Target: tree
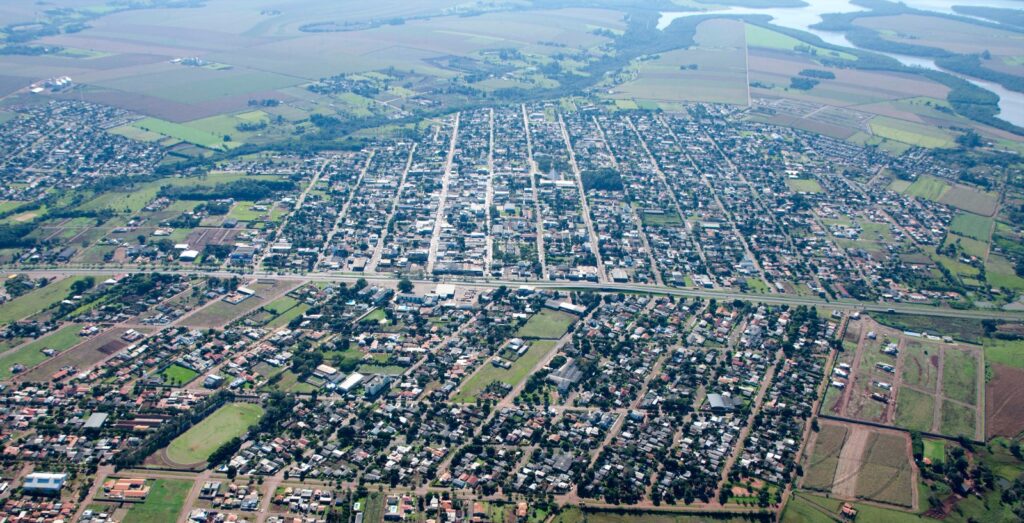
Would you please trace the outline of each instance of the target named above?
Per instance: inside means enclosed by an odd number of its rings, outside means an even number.
[[[398,283],[398,290],[402,293],[410,293],[413,289],[413,283],[407,278],[403,276]]]

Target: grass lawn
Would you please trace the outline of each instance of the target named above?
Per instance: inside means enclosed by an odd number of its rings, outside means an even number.
[[[904,194],[910,196],[914,196],[931,200],[938,201],[946,191],[950,188],[949,184],[937,178],[929,176],[921,176],[909,186]]]
[[[514,387],[525,378],[538,362],[554,348],[556,341],[533,341],[527,353],[515,361],[509,369],[497,368],[488,361],[483,363],[479,369],[462,384],[462,386],[453,398],[455,402],[469,403],[475,401],[476,396],[489,385],[494,382],[500,381]]]
[[[281,379],[276,384],[276,388],[280,391],[304,394],[313,392],[317,388],[308,383],[302,382],[299,381],[299,376],[290,370],[286,370],[281,373]]]
[[[986,264],[986,279],[994,286],[1009,289],[1014,289],[1019,291],[1024,290],[1024,278],[1017,276],[1013,266],[1006,258],[991,253]]]
[[[378,323],[386,319],[386,314],[383,309],[377,308],[372,311],[363,317],[360,321],[370,323]]]
[[[132,504],[124,519],[124,523],[157,523],[176,519],[177,515],[181,512],[186,498],[193,485],[193,481],[183,480],[159,479],[154,481],[149,494],[143,503]]]
[[[561,337],[576,320],[577,317],[568,313],[545,308],[533,316],[517,331],[516,336],[524,338],[535,338],[556,339]]]
[[[821,193],[823,190],[819,183],[813,179],[799,179],[787,178],[786,181],[787,186],[794,192]]]
[[[1024,368],[1024,340],[1006,340],[990,338],[985,338],[983,342],[986,361],[990,363],[994,363],[1017,368]]]
[[[869,122],[869,127],[874,135],[912,145],[928,148],[949,148],[955,145],[953,138],[950,134],[935,127],[918,124],[878,115]]]
[[[923,441],[924,449],[923,456],[934,463],[936,462],[945,460],[945,440],[939,439],[924,439]]]
[[[682,220],[675,211],[670,213],[656,214],[642,213],[641,218],[642,224],[648,226],[657,226],[678,225],[682,224]]]
[[[961,406],[961,405],[946,401],[943,404],[941,410],[941,433],[953,436],[965,436],[972,439],[975,435],[975,413],[973,409]]]
[[[306,304],[299,304],[281,313],[266,324],[265,326],[269,328],[274,329],[286,326],[294,319],[303,315],[310,307]]]
[[[931,429],[934,405],[934,397],[909,388],[903,388],[899,391],[896,412],[896,425],[913,430],[927,431]]]
[[[39,312],[60,301],[68,296],[71,286],[77,281],[84,279],[84,277],[70,277],[59,281],[50,283],[44,287],[36,289],[15,299],[0,305],[0,324],[6,323],[22,319]]]
[[[184,125],[151,117],[136,122],[131,125],[142,130],[160,134],[207,148],[223,149],[236,142],[223,142],[223,135],[218,135]]]
[[[160,374],[164,379],[164,383],[172,385],[184,385],[196,378],[199,374],[195,371],[186,367],[177,364],[173,364],[163,370]]]
[[[830,523],[838,520],[839,511],[844,501],[800,492],[794,495],[788,504],[782,516],[782,523]],[[855,502],[851,503],[858,511],[858,521],[897,523],[917,523],[934,520],[925,518],[913,513],[879,507],[871,504]]]
[[[976,356],[971,352],[947,348],[944,352],[944,357],[942,393],[945,397],[961,401],[973,405],[977,403],[978,371],[978,362]]]
[[[283,313],[296,306],[299,302],[294,298],[287,296],[283,296],[263,306],[263,309],[275,315]]]
[[[228,441],[237,436],[244,434],[248,428],[259,420],[265,410],[259,405],[243,403],[226,404],[171,442],[167,449],[167,456],[171,461],[181,464],[190,464],[204,462],[212,452]]]
[[[78,334],[82,327],[78,325],[72,324],[61,328],[0,357],[0,380],[12,377],[11,367],[17,364],[30,368],[43,362],[49,358],[40,351],[48,348],[60,353],[79,343],[82,339]]]

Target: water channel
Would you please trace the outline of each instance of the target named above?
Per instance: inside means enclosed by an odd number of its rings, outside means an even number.
[[[762,9],[739,7],[711,8],[702,12],[662,12],[658,24],[658,29],[665,29],[674,19],[695,15],[719,13],[733,15],[755,14],[771,16],[774,25],[800,30],[816,35],[827,43],[839,46],[862,49],[848,41],[843,33],[814,29],[809,27],[821,21],[821,15],[827,13],[841,13],[859,11],[864,8],[852,4],[847,0],[811,0],[809,6],[790,8],[766,8]],[[998,84],[939,68],[932,59],[863,49],[864,50],[892,57],[907,66],[924,68],[946,72],[992,92],[999,96],[999,118],[1024,128],[1024,93],[1011,91]],[[904,0],[906,4],[913,8],[955,15],[952,5],[966,5],[1020,9],[1021,3],[1015,0]]]

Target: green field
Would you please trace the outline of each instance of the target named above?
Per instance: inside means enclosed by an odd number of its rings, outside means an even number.
[[[830,491],[833,484],[841,450],[846,440],[847,430],[845,426],[833,424],[824,424],[821,428],[816,437],[812,456],[806,467],[806,472],[804,476],[802,486],[809,489],[825,491]]]
[[[943,403],[941,410],[941,433],[953,436],[965,436],[969,438],[974,438],[975,434],[975,410],[948,401]]]
[[[948,148],[956,146],[952,136],[938,128],[882,116],[878,116],[869,121],[869,127],[874,135],[912,145],[928,148]]]
[[[11,367],[17,364],[30,368],[43,362],[49,358],[40,351],[48,348],[58,352],[62,352],[79,343],[82,339],[78,334],[82,327],[78,325],[70,324],[61,328],[0,357],[0,380],[12,377]]]
[[[971,213],[959,213],[953,220],[950,225],[950,230],[955,233],[964,236],[987,242],[991,234],[993,218],[979,216]]]
[[[977,403],[978,373],[978,361],[973,353],[954,349],[944,349],[944,358],[942,392],[945,397],[957,400],[973,405]]]
[[[545,308],[533,316],[517,331],[516,336],[526,338],[556,339],[561,337],[576,320],[577,317],[568,313]]]
[[[940,199],[944,193],[950,189],[949,184],[937,178],[929,176],[921,176],[910,185],[904,193],[905,195],[918,197],[936,201]]]
[[[167,458],[174,463],[185,465],[204,462],[214,450],[233,438],[244,434],[250,426],[257,422],[265,411],[258,405],[243,403],[226,404],[172,441],[166,451]]]
[[[275,329],[287,326],[293,319],[300,317],[309,310],[310,306],[306,304],[299,304],[281,313],[266,324],[265,326],[271,329]]]
[[[909,388],[901,388],[898,395],[895,424],[908,429],[926,431],[931,430],[933,418],[934,400],[933,396],[924,394]]]
[[[235,142],[225,142],[222,135],[218,135],[181,124],[150,117],[133,123],[132,126],[138,129],[152,133],[157,133],[166,136],[211,149],[223,149],[233,147]]]
[[[939,439],[924,439],[923,441],[924,449],[923,456],[933,462],[933,463],[945,460],[945,440]]]
[[[1006,340],[990,338],[985,338],[983,342],[986,362],[996,364],[1019,368],[1024,368],[1024,340]]]
[[[809,45],[797,39],[769,29],[750,24],[746,24],[746,43],[751,47],[758,47],[770,49],[792,51],[799,49],[809,49],[817,55],[838,57],[847,60],[857,60],[856,56],[846,53]]]
[[[467,379],[453,398],[455,402],[467,403],[475,401],[477,395],[493,382],[500,381],[513,387],[526,378],[528,373],[536,366],[538,362],[554,348],[556,341],[533,341],[528,352],[515,361],[509,369],[497,368],[488,361],[483,363],[476,373]]]
[[[1018,277],[1013,266],[1006,258],[994,254],[990,254],[986,266],[986,279],[992,286],[1020,291],[1024,290],[1024,278]]]
[[[68,297],[72,285],[77,281],[84,279],[84,277],[70,277],[59,281],[50,283],[44,287],[36,289],[15,299],[0,305],[0,324],[20,320],[37,313]]]
[[[783,512],[781,521],[785,523],[832,523],[836,521],[841,521],[838,516],[841,507],[844,501],[800,492],[794,495]],[[851,503],[858,512],[857,521],[895,523],[920,523],[936,520],[922,517],[915,514],[881,507],[867,503],[855,503]]]
[[[196,378],[200,374],[195,371],[186,367],[177,364],[173,364],[164,369],[160,374],[164,379],[164,383],[170,385],[184,385]]]
[[[786,181],[787,186],[794,192],[817,193],[821,193],[823,190],[819,183],[814,179],[799,179],[787,178]]]
[[[193,485],[193,481],[185,480],[158,479],[153,482],[149,495],[143,503],[131,504],[129,509],[124,519],[124,523],[157,523],[174,520],[181,511],[187,496]]]

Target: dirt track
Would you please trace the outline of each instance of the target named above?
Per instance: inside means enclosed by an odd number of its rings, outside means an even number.
[[[834,478],[832,491],[834,496],[845,499],[855,499],[857,480],[862,464],[867,441],[871,431],[867,428],[850,424],[848,428],[849,432],[845,443],[841,451]]]

